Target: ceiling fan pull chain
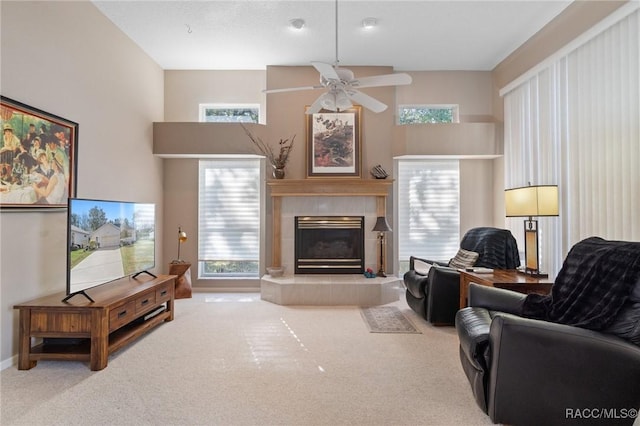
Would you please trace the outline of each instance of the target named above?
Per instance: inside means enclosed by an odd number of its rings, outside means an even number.
[[[335,0],[335,50],[336,54],[335,61],[335,65],[337,68],[339,63],[338,48],[338,0]]]

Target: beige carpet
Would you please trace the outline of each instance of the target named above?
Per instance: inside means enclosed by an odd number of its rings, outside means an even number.
[[[370,333],[364,324],[358,307],[284,307],[260,300],[258,294],[195,293],[193,299],[177,300],[175,320],[159,327],[140,340],[111,356],[107,369],[92,373],[85,362],[40,361],[32,371],[18,371],[14,366],[1,372],[0,421],[2,425],[326,425],[467,425],[492,423],[476,405],[459,363],[457,337],[452,327],[432,327],[412,312],[403,301],[392,303],[416,326],[422,334]]]

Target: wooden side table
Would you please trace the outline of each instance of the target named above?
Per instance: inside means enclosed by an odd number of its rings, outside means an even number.
[[[507,289],[525,294],[534,293],[546,295],[550,293],[553,282],[546,278],[538,278],[523,274],[515,270],[504,270],[495,269],[491,273],[483,273],[460,270],[460,308],[467,306],[467,301],[468,287],[471,282],[482,285],[499,288]]]
[[[175,299],[188,298],[192,298],[192,287],[191,282],[190,271],[191,263],[185,262],[178,263],[170,263],[169,275],[176,275],[175,282]]]

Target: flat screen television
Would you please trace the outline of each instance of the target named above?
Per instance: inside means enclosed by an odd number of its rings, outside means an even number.
[[[80,293],[92,301],[86,290],[127,276],[135,277],[143,272],[156,277],[148,271],[155,267],[155,204],[117,201],[69,198],[68,204],[67,285],[65,301]]]

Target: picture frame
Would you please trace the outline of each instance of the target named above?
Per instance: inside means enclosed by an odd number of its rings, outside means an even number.
[[[30,106],[4,96],[0,96],[0,121],[3,133],[0,143],[0,209],[22,208],[33,209],[67,208],[68,198],[75,197],[76,190],[78,123]]]
[[[311,114],[306,114],[306,151],[307,177],[346,177],[361,178],[361,106],[354,106],[348,109],[337,112],[325,110]]]

